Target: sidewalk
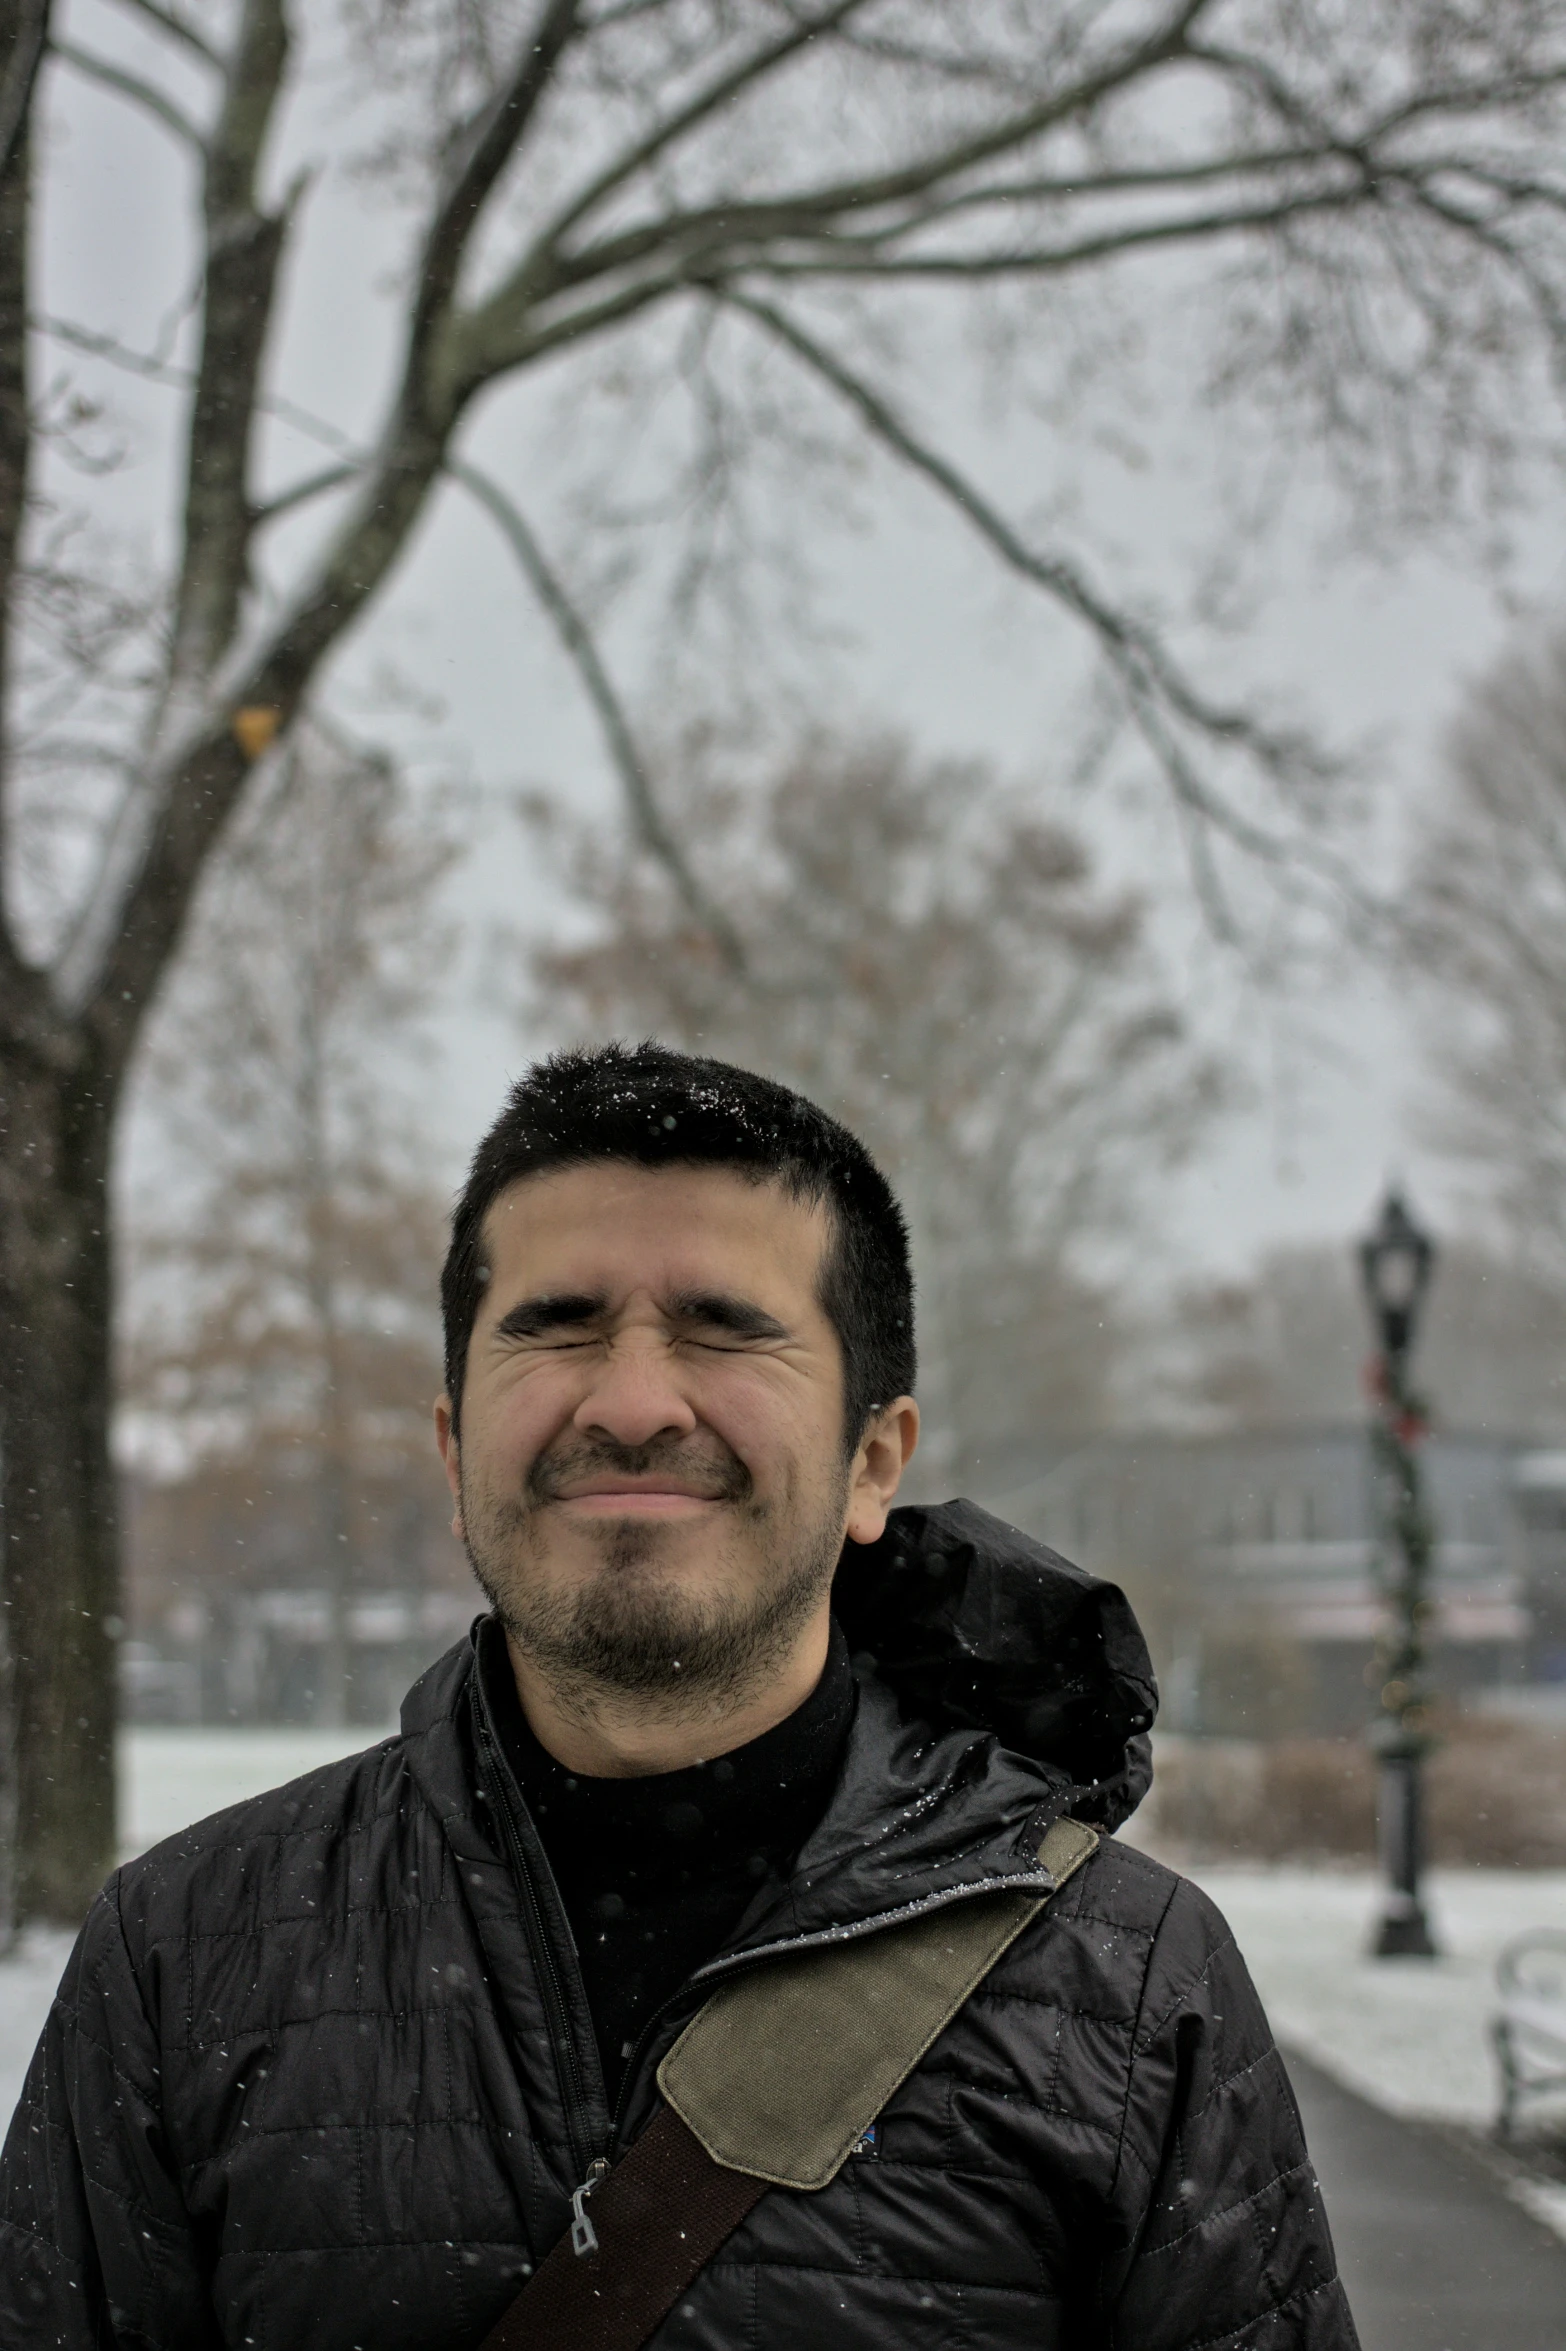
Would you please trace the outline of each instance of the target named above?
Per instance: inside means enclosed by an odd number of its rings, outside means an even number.
[[[1287,2057],[1338,2251],[1340,2268],[1365,2351],[1561,2351],[1566,2341],[1566,2245],[1515,2201],[1478,2157],[1433,2127],[1389,2115],[1345,2089],[1302,2057]]]

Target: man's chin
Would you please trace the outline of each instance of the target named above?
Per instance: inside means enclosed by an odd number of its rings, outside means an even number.
[[[508,1561],[502,1573],[480,1571],[480,1579],[507,1624],[537,1622],[597,1627],[618,1637],[679,1641],[705,1625],[746,1617],[758,1604],[710,1519],[634,1515],[585,1517],[558,1524],[528,1562]]]
[[[548,1597],[534,1593],[521,1608],[499,1610],[512,1643],[553,1682],[558,1694],[581,1696],[594,1689],[686,1704],[745,1684],[774,1649],[777,1632],[753,1601],[722,1588],[695,1589],[677,1574],[638,1571],[654,1562],[621,1562]]]
[[[688,1580],[697,1588],[725,1580],[721,1563],[729,1547],[729,1527],[720,1505],[706,1504],[686,1511],[595,1512],[563,1515],[558,1526],[559,1541],[556,1556],[562,1574],[549,1580],[582,1585],[604,1575],[621,1576],[636,1570],[651,1571],[659,1582],[674,1585]]]

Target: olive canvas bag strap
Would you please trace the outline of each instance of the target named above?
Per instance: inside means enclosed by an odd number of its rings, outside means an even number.
[[[591,2221],[578,2191],[573,2228],[555,2245],[485,2340],[480,2351],[636,2351],[770,2186],[815,2193],[830,2182],[933,2042],[1050,1895],[1029,1891],[966,1898],[892,1926],[777,1961],[720,1987],[674,2043],[657,2071],[664,2104],[626,2155],[591,2188]],[[1037,1856],[1057,1889],[1095,1851],[1099,1835],[1075,1820],[1059,1819],[1048,1829]]]

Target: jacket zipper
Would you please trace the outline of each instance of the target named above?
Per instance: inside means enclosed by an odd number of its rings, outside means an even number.
[[[508,1769],[480,1703],[475,1712],[479,1734],[498,1793],[508,1853],[521,1896],[525,1930],[543,1996],[546,2024],[559,2078],[574,2171],[585,2185],[602,2176],[603,2155],[594,2153],[588,2121],[589,2102],[581,2053],[571,2026],[569,2004],[538,1892],[535,1874],[514,1814]],[[581,2218],[575,2197],[572,2210]]]

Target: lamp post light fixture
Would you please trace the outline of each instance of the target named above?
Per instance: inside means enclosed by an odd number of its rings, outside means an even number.
[[[1379,1760],[1378,1827],[1387,1898],[1372,1947],[1376,1957],[1436,1955],[1421,1897],[1424,1835],[1422,1765],[1430,1748],[1425,1634],[1433,1608],[1429,1592],[1434,1556],[1434,1528],[1425,1497],[1419,1450],[1427,1430],[1427,1410],[1410,1383],[1409,1365],[1436,1259],[1435,1243],[1415,1223],[1399,1191],[1388,1191],[1376,1229],[1359,1245],[1359,1266],[1379,1348],[1368,1369],[1373,1408],[1371,1439],[1380,1570],[1389,1609],[1375,1659],[1380,1704],[1369,1734]]]

